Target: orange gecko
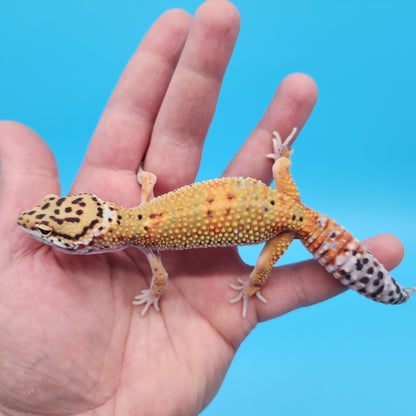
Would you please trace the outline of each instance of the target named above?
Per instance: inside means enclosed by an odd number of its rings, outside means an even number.
[[[239,294],[229,302],[243,301],[243,316],[246,316],[248,299],[255,294],[261,301],[267,302],[260,292],[272,268],[294,239],[298,238],[325,269],[346,286],[375,301],[390,304],[399,304],[408,300],[416,288],[402,288],[382,265],[348,232],[333,221],[303,205],[297,189],[289,170],[291,165],[289,145],[296,132],[296,127],[283,143],[275,131],[273,142],[274,153],[267,156],[274,159],[273,174],[276,190],[269,187],[262,182],[251,178],[222,178],[188,185],[153,199],[153,187],[156,181],[155,175],[140,169],[137,177],[142,187],[142,205],[132,208],[126,208],[104,201],[92,194],[82,194],[66,197],[51,195],[45,197],[41,204],[20,214],[17,223],[32,237],[66,252],[76,254],[91,254],[120,250],[132,245],[139,248],[147,255],[153,273],[151,285],[134,299],[133,304],[144,305],[142,316],[152,306],[159,312],[159,299],[167,282],[168,275],[163,266],[160,255],[160,250],[248,245],[266,242],[249,277],[232,286]]]

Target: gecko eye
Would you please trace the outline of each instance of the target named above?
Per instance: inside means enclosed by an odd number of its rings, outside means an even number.
[[[48,226],[43,224],[39,224],[35,226],[38,228],[42,235],[47,236],[51,234],[52,233],[52,229]]]

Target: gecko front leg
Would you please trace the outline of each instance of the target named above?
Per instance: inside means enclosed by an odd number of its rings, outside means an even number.
[[[140,315],[144,316],[152,305],[157,312],[161,311],[158,303],[168,279],[168,275],[164,267],[159,253],[151,250],[152,249],[142,249],[148,260],[152,271],[152,280],[149,289],[142,290],[140,294],[134,297],[133,305],[145,305]],[[137,179],[142,188],[141,205],[145,204],[154,198],[154,194],[153,190],[157,179],[153,173],[143,170],[141,163],[137,175]]]
[[[154,192],[153,192],[157,179],[156,175],[150,172],[143,170],[142,163],[141,163],[138,170],[137,177],[138,182],[141,186],[141,205],[148,202],[154,198]]]
[[[150,250],[142,250],[146,255],[152,270],[152,279],[151,284],[149,289],[142,290],[140,295],[135,296],[133,301],[133,305],[140,305],[144,304],[144,307],[141,313],[142,317],[145,315],[150,306],[153,306],[158,313],[160,310],[158,303],[168,279],[168,275],[162,263],[159,252],[158,254]]]

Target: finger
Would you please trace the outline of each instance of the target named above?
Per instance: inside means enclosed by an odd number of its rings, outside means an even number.
[[[240,23],[239,14],[235,7],[227,1],[221,0],[210,0],[203,4],[196,12],[185,47],[157,118],[152,138],[145,161],[145,168],[153,172],[158,176],[157,193],[162,193],[193,181],[195,177],[199,166],[203,144],[206,135],[214,113],[224,74],[233,50],[238,34]]]
[[[266,183],[270,183],[272,178],[271,161],[265,156],[272,151],[272,132],[277,130],[283,139],[288,136],[295,126],[300,131],[311,113],[315,104],[317,97],[317,90],[316,85],[310,77],[304,74],[292,74],[285,78],[279,86],[272,100],[258,124],[225,170],[222,176],[246,176],[260,179]]]
[[[136,172],[148,145],[155,119],[182,50],[190,25],[190,16],[182,10],[171,10],[160,17],[149,30],[124,71],[104,111],[90,144],[84,161],[71,192],[88,191],[100,193],[103,197],[122,198],[122,195],[138,195],[139,189],[136,180]]]
[[[278,268],[273,271],[272,277],[262,292],[269,301],[266,305],[258,304],[259,319],[262,321],[284,314],[300,307],[307,306],[320,302],[341,293],[347,289],[320,265],[314,259]],[[403,246],[399,239],[389,234],[382,234],[363,241],[363,245],[389,270],[397,266],[403,258],[404,250]]]
[[[18,213],[39,203],[47,194],[60,192],[60,188],[57,169],[54,157],[49,147],[36,133],[27,127],[16,122],[2,121],[0,125],[0,164],[1,168],[0,183],[0,232],[7,236],[6,240],[10,242],[10,231],[17,230],[16,221]]]

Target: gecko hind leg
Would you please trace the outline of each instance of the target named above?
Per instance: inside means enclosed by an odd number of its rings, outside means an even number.
[[[295,237],[295,234],[291,231],[284,231],[267,241],[256,262],[256,264],[248,280],[239,279],[239,284],[230,285],[232,289],[239,291],[239,294],[229,302],[234,303],[243,300],[243,309],[242,316],[246,317],[248,299],[255,294],[262,302],[266,303],[267,301],[260,293],[260,289],[265,283],[273,266],[285,252]],[[296,126],[287,138],[283,141],[277,131],[273,132],[273,153],[266,156],[275,160],[272,168],[273,176],[277,191],[289,196],[297,202],[301,202],[299,193],[295,183],[290,173],[290,167],[291,165],[290,156],[293,151],[288,148],[297,131]]]
[[[232,289],[239,291],[238,295],[234,298],[230,300],[230,303],[235,303],[241,300],[243,301],[242,317],[246,318],[248,299],[255,294],[262,302],[267,303],[267,300],[261,295],[260,290],[265,283],[268,277],[270,272],[274,265],[284,253],[294,239],[294,233],[291,231],[284,231],[266,242],[257,260],[254,268],[250,275],[248,280],[238,279],[239,285],[234,284],[230,285]]]
[[[277,191],[289,196],[297,202],[302,202],[294,180],[291,175],[290,171],[291,163],[290,156],[294,151],[289,149],[290,143],[297,132],[297,128],[295,127],[287,138],[283,142],[277,131],[273,132],[273,153],[267,155],[268,158],[275,160],[272,169],[273,177]]]

